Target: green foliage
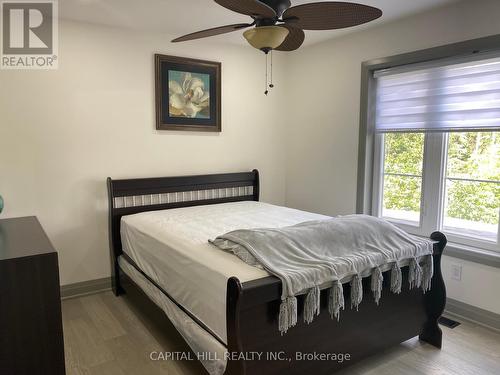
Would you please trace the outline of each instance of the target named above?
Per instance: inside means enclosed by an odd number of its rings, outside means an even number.
[[[500,181],[500,134],[493,132],[484,133],[480,132],[459,133],[450,133],[448,141],[448,166],[447,177],[459,177],[471,179],[493,180]]]
[[[423,161],[424,139],[424,134],[420,133],[389,133],[385,135],[385,173],[397,173],[418,175],[422,175]]]
[[[384,208],[389,209],[419,212],[420,210],[421,184],[421,178],[394,176],[389,175],[385,177],[384,186]]]
[[[420,133],[390,133],[385,135],[385,154],[384,169],[385,173],[390,173],[405,174],[422,176],[424,141],[424,134]],[[417,177],[395,176],[390,174],[385,176],[384,181],[384,208],[389,209],[420,212],[421,183],[421,178]]]
[[[469,133],[450,133],[448,141],[448,152],[446,192],[446,210],[445,215],[448,217],[491,224],[497,224],[499,219],[500,193],[500,134],[493,132],[486,133],[476,132]],[[422,176],[423,154],[425,136],[420,133],[391,133],[385,135],[384,198],[384,208],[389,209],[419,212],[421,195],[421,178],[417,176]],[[486,182],[452,180],[458,178],[485,180]],[[393,176],[392,173],[411,175],[416,176]]]
[[[500,201],[500,191],[499,184],[494,184],[479,182],[448,181],[446,216],[449,217],[491,224],[497,224],[498,220]]]
[[[498,224],[500,201],[500,184],[496,182],[500,181],[500,135],[494,132],[485,133],[476,132],[472,133],[450,133],[448,144],[448,165],[447,178],[461,178],[485,180],[490,182],[472,182],[448,180],[446,216],[456,218],[492,224]]]

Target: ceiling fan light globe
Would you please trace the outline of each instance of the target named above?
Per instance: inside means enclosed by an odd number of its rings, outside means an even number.
[[[257,49],[262,50],[266,50],[275,49],[281,45],[285,40],[289,33],[289,29],[279,26],[261,26],[248,30],[243,33],[243,35],[250,45]]]

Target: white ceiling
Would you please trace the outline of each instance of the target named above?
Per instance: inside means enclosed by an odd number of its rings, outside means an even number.
[[[251,18],[230,11],[220,6],[211,0],[65,0],[59,2],[59,12],[61,18],[71,20],[138,30],[159,32],[174,36],[180,36],[192,32],[212,27],[241,22],[250,22]],[[306,31],[306,44],[311,44],[336,37],[354,31],[414,14],[457,1],[458,0],[356,0],[356,2],[377,7],[383,10],[384,14],[380,19],[367,24],[348,29],[329,31]],[[213,37],[213,41],[245,44],[240,32]],[[300,4],[323,0],[292,0],[292,6]]]

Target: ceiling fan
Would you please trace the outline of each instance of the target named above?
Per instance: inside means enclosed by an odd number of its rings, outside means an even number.
[[[244,32],[244,36],[251,45],[267,54],[270,50],[287,51],[297,50],[303,44],[305,37],[304,30],[330,30],[350,27],[366,23],[381,17],[382,11],[377,8],[361,4],[345,2],[318,2],[294,6],[292,8],[290,0],[214,0],[220,5],[235,12],[249,16],[253,19],[253,23],[241,23],[217,27],[192,33],[172,40],[172,42],[181,42],[214,36],[248,28],[254,26],[255,27]]]
[[[305,39],[304,30],[330,30],[351,27],[369,22],[382,16],[382,11],[377,8],[361,4],[345,2],[318,2],[292,6],[290,0],[215,0],[216,3],[232,11],[249,16],[253,19],[253,23],[241,23],[217,27],[188,34],[172,40],[172,42],[181,42],[223,34],[253,27],[242,34],[250,45],[266,53],[266,83],[265,96],[269,93],[268,87],[273,89],[272,70],[272,52],[271,56],[271,79],[268,83],[268,54],[274,50],[283,51],[294,51],[302,45]]]

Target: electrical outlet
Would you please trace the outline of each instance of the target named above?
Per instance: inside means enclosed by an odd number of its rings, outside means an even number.
[[[452,279],[457,281],[461,281],[462,277],[462,266],[457,264],[452,264],[451,267],[451,277]]]

